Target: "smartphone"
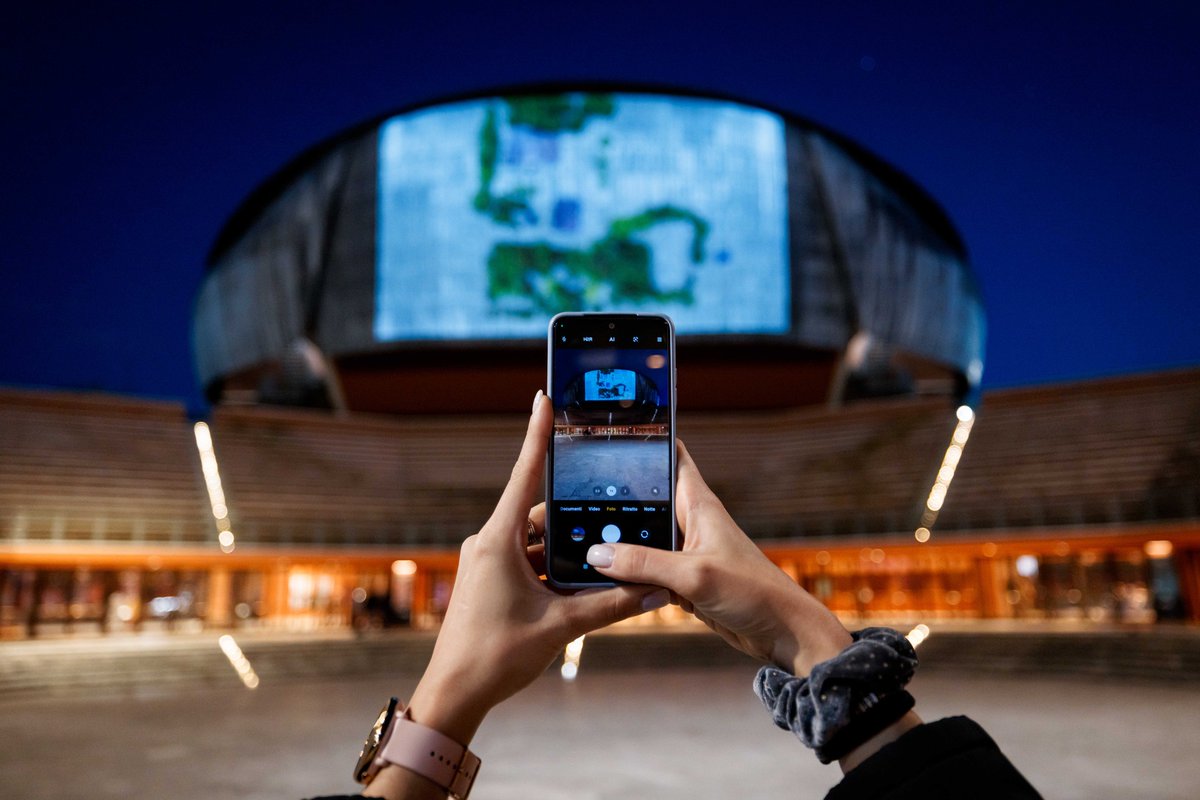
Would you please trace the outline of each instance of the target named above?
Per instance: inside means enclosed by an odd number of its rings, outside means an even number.
[[[563,589],[614,585],[613,581],[597,572],[585,562],[589,546],[606,542],[630,543],[675,550],[678,542],[675,511],[675,339],[673,323],[665,314],[562,313],[551,319],[548,332],[548,392],[554,408],[554,426],[547,457],[546,565],[548,582]]]

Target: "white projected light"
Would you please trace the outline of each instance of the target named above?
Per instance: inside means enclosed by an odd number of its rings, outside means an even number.
[[[656,311],[672,316],[681,334],[786,334],[792,322],[785,124],[778,114],[723,100],[643,94],[582,92],[547,96],[521,95],[471,100],[399,115],[382,124],[379,133],[374,336],[379,341],[414,340],[540,338],[550,317],[561,311]]]

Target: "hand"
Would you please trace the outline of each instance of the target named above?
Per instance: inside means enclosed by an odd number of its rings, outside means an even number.
[[[736,648],[756,658],[771,661],[797,675],[807,675],[813,665],[836,655],[853,641],[835,615],[775,566],[735,523],[717,497],[705,483],[682,442],[678,443],[677,516],[683,539],[682,551],[673,552],[629,544],[594,545],[588,550],[588,562],[600,572],[618,580],[666,586],[678,599],[679,603]]]
[[[631,585],[586,591],[571,595],[556,593],[540,580],[533,564],[543,563],[542,547],[526,548],[527,518],[544,519],[543,508],[529,509],[540,488],[552,422],[551,407],[540,391],[536,397],[524,444],[508,484],[492,516],[479,532],[463,543],[452,597],[429,664],[409,704],[414,719],[466,744],[490,709],[522,689],[543,673],[568,642],[585,633],[667,603],[670,594],[656,587]]]

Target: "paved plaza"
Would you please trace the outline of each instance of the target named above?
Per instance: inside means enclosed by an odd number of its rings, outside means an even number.
[[[554,463],[556,489],[555,500],[605,500],[648,501],[668,499],[670,446],[665,438],[645,439],[585,437],[556,437]]]
[[[390,691],[406,697],[415,679],[378,677],[368,680],[291,680],[257,688],[181,689],[136,699],[28,700],[0,705],[0,782],[5,798],[64,798],[278,799],[354,790],[347,776],[366,728]],[[773,727],[750,690],[752,668],[590,672],[585,667],[574,684],[549,673],[490,717],[473,744],[484,764],[473,798],[481,800],[674,798],[692,800],[724,798],[819,798],[840,777],[836,766],[823,767],[788,734]],[[1194,798],[1200,786],[1200,762],[1194,755],[1200,736],[1200,690],[1169,685],[1074,679],[972,677],[945,670],[921,674],[913,684],[919,711],[927,719],[963,712],[981,722],[1047,798]]]

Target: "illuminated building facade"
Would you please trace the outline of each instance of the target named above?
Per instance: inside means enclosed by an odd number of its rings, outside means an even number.
[[[218,408],[207,423],[226,504],[224,522],[214,516],[206,458],[181,407],[120,398],[7,391],[0,393],[0,501],[3,629],[7,637],[66,629],[271,626],[307,628],[386,624],[436,625],[447,604],[460,542],[487,518],[516,456],[524,423],[523,415],[386,417],[271,408]],[[1195,425],[1200,416],[1200,369],[986,394],[950,482],[944,457],[963,421],[939,398],[877,401],[840,409],[802,408],[760,413],[695,413],[680,420],[680,432],[708,480],[743,527],[781,567],[840,614],[860,619],[1067,619],[1112,622],[1197,617],[1200,598],[1200,488]],[[947,486],[934,524],[924,525],[938,481]]]

